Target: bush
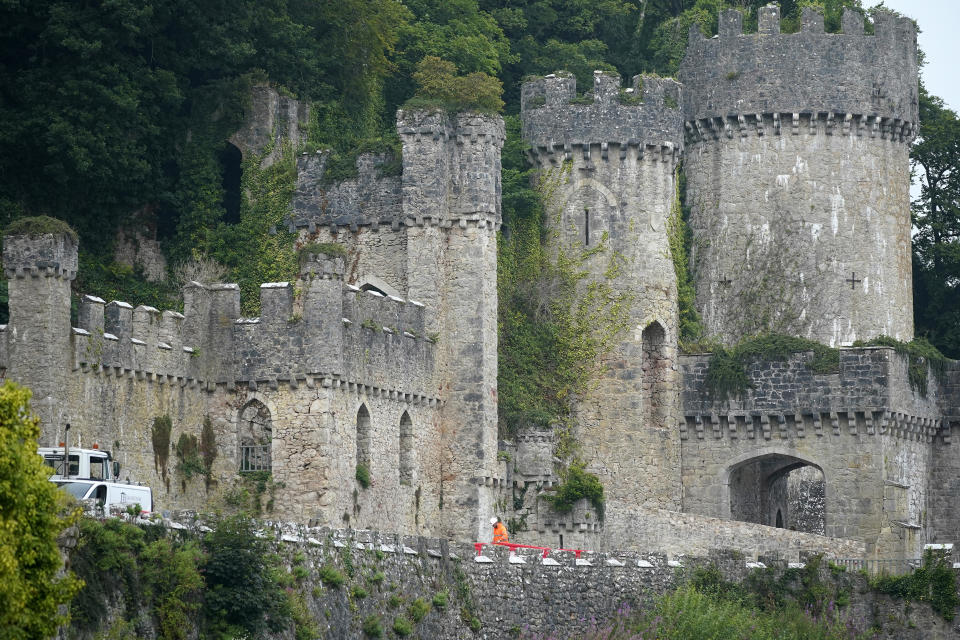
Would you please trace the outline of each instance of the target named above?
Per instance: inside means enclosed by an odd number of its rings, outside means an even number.
[[[64,495],[47,479],[49,470],[36,453],[40,431],[39,420],[29,410],[30,390],[7,381],[0,389],[0,575],[0,636],[37,638],[52,637],[62,619],[58,610],[60,605],[69,601],[81,584],[70,575],[57,576],[62,565],[56,537],[74,519],[63,515],[67,509]]]
[[[922,602],[929,602],[932,608],[947,621],[952,621],[955,616],[955,610],[960,604],[957,592],[956,574],[944,557],[934,557],[931,551],[926,551],[922,566],[908,574],[900,576],[882,576],[871,581],[871,585],[876,591],[911,601]]]
[[[432,605],[438,609],[443,610],[447,606],[448,602],[448,592],[445,590],[436,593],[432,600]]]
[[[596,476],[586,471],[583,463],[573,463],[563,475],[564,482],[558,488],[555,495],[544,496],[554,509],[561,513],[569,512],[578,500],[587,499],[597,511],[599,517],[603,518],[604,508],[604,490],[602,484]]]
[[[361,463],[356,466],[355,478],[364,490],[369,487],[371,482],[369,470],[367,466]]]
[[[346,576],[334,567],[327,566],[323,566],[319,571],[318,575],[323,583],[328,586],[339,589],[346,581]]]
[[[415,623],[419,622],[430,612],[431,605],[421,598],[416,598],[408,608],[408,613],[411,620]]]
[[[413,77],[418,87],[414,96],[404,108],[442,108],[449,111],[461,111],[470,110],[493,113],[499,113],[504,105],[501,96],[503,89],[501,81],[497,78],[477,71],[464,76],[457,75],[457,69],[453,63],[434,56],[426,56],[418,64]]]
[[[392,628],[398,637],[405,637],[411,634],[413,630],[411,622],[401,615],[394,619]]]
[[[265,630],[278,631],[291,622],[290,601],[281,584],[278,558],[270,552],[268,541],[257,536],[254,521],[247,516],[239,515],[220,520],[202,542],[207,559],[203,572],[207,585],[204,602],[204,612],[212,629],[239,628],[254,636],[261,636]]]
[[[380,638],[383,633],[383,627],[379,615],[373,614],[365,618],[362,623],[362,630],[365,636],[372,638]]]

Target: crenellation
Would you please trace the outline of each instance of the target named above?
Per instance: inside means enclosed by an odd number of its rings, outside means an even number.
[[[616,145],[622,155],[626,155],[626,147],[638,147],[640,155],[646,146],[682,150],[681,87],[675,80],[651,75],[638,75],[633,78],[632,94],[643,101],[637,104],[625,103],[621,95],[621,78],[598,72],[594,77],[593,103],[587,104],[570,104],[576,92],[576,78],[544,78],[526,82],[522,88],[523,135],[537,155],[558,153],[560,146],[568,156],[571,150],[588,156],[592,145]],[[563,101],[558,98],[572,92],[572,96]]]
[[[105,350],[104,357],[110,356],[112,360],[105,360],[103,364],[128,369],[133,369],[133,354],[131,340],[133,336],[133,307],[128,303],[121,301],[112,301],[106,304],[104,311],[104,331],[116,337],[116,341],[112,349]]]
[[[780,35],[780,6],[772,3],[757,9],[758,27],[758,34],[763,35]]]
[[[811,6],[806,6],[802,8],[801,17],[801,32],[805,33],[818,34],[825,33],[824,18],[823,14],[815,8]]]
[[[865,34],[864,25],[864,17],[860,12],[855,9],[847,7],[843,11],[841,19],[841,30],[844,35],[855,36],[860,36]]]
[[[294,287],[288,282],[273,282],[261,284],[260,289],[260,318],[263,323],[274,326],[286,326],[294,316]]]

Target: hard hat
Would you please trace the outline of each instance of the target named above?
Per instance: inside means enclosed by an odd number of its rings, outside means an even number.
[[[498,518],[496,517],[492,517],[490,520],[490,524],[492,525],[496,525],[498,521]]]

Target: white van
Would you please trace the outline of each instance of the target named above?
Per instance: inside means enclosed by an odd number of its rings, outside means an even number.
[[[53,480],[59,487],[65,490],[79,500],[90,499],[95,499],[106,515],[110,513],[111,506],[118,505],[126,509],[139,504],[140,513],[146,514],[152,511],[152,492],[150,488],[145,486],[90,480],[74,479],[64,480]]]
[[[106,515],[109,515],[111,506],[118,505],[125,509],[135,505],[140,505],[140,511],[150,513],[153,509],[151,489],[147,486],[116,482],[120,469],[119,462],[111,460],[110,452],[98,449],[91,449],[56,447],[39,447],[38,452],[53,472],[49,479],[78,499],[95,499]]]

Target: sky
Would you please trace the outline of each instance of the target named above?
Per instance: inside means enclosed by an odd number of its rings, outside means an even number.
[[[921,70],[923,81],[929,93],[941,97],[947,106],[955,111],[960,111],[960,75],[956,65],[960,64],[960,0],[885,0],[884,4],[889,8],[915,19],[920,29],[919,40],[919,47],[925,53],[926,64]],[[871,6],[875,2],[864,1],[864,6]]]

